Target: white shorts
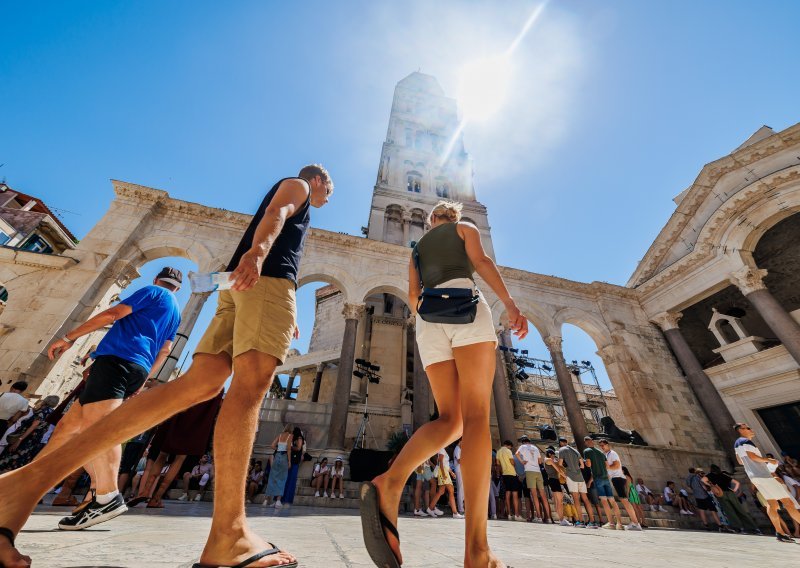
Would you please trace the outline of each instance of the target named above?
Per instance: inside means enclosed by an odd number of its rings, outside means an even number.
[[[567,477],[567,481],[566,485],[570,493],[588,493],[587,485],[584,481],[578,482],[574,481]]]
[[[786,487],[774,478],[756,478],[750,480],[764,499],[767,500],[778,500],[792,498]]]
[[[482,294],[478,293],[480,297],[475,320],[469,324],[444,324],[425,322],[417,313],[416,320],[416,338],[423,369],[433,364],[454,359],[452,348],[486,342],[497,342],[491,311]],[[474,284],[470,279],[460,278],[441,283],[437,288],[474,288]]]

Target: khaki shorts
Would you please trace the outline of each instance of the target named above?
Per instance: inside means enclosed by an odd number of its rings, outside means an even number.
[[[588,493],[587,487],[585,481],[576,482],[571,479],[568,476],[566,485],[570,493]]]
[[[542,474],[540,472],[530,471],[526,471],[525,474],[526,480],[526,484],[529,490],[544,490],[544,483]]]
[[[291,280],[261,276],[254,287],[244,292],[225,290],[219,292],[217,311],[197,347],[194,353],[216,354],[224,352],[228,353],[232,359],[245,352],[252,350],[274,356],[282,364],[286,357],[292,340],[296,322],[295,284]]]

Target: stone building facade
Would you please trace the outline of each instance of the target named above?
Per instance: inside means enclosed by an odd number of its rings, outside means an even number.
[[[557,385],[564,416],[562,426],[579,440],[593,428],[562,348],[562,325],[571,324],[583,329],[593,339],[611,381],[618,424],[637,430],[650,445],[619,448],[630,467],[656,485],[693,465],[723,462],[730,454],[730,427],[734,419],[754,422],[773,450],[791,448],[791,439],[784,435],[798,401],[800,337],[796,320],[797,222],[800,205],[800,128],[800,124],[777,134],[763,129],[731,154],[704,167],[695,184],[676,199],[676,211],[626,286],[577,282],[500,266],[511,292],[550,352],[553,374],[548,385]],[[458,133],[454,101],[445,98],[434,78],[416,73],[398,83],[364,238],[314,228],[308,236],[298,284],[327,283],[317,294],[317,318],[309,353],[295,353],[279,371],[289,374],[298,399],[268,398],[264,403],[256,450],[262,452],[282,420],[305,426],[312,451],[339,453],[352,447],[363,413],[368,384],[372,431],[378,445],[393,431],[417,427],[430,418],[434,405],[416,350],[407,307],[408,242],[425,230],[425,213],[442,194],[465,202],[465,215],[479,227],[488,250],[492,246],[486,210],[476,199],[471,179],[471,163]],[[12,380],[28,379],[40,395],[70,387],[57,381],[45,352],[52,339],[101,308],[133,278],[143,263],[163,256],[185,256],[204,272],[224,267],[251,216],[173,199],[164,191],[113,180],[115,195],[108,212],[74,249],[50,256],[23,252],[0,259],[0,281],[7,283],[12,300],[0,318],[0,378],[4,389]],[[513,439],[530,425],[522,415],[541,414],[513,400],[505,356],[499,351],[493,387],[494,439]],[[479,281],[492,309],[501,344],[510,345],[501,302]],[[381,384],[366,383],[353,375],[357,358],[380,365]],[[186,307],[180,332],[187,336],[206,297],[194,294]]]

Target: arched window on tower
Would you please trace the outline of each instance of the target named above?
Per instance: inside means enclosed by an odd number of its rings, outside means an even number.
[[[437,196],[442,198],[447,199],[451,198],[451,194],[450,187],[449,183],[445,180],[440,178],[436,180],[436,186],[435,188]]]
[[[421,193],[422,181],[422,175],[418,172],[412,171],[407,174],[407,191],[415,193]]]

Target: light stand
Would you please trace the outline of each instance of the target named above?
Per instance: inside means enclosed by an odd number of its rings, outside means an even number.
[[[360,448],[364,450],[367,446],[367,440],[368,432],[377,448],[377,440],[371,428],[368,406],[369,388],[370,383],[379,384],[381,377],[376,372],[380,370],[380,366],[371,364],[370,362],[362,359],[355,359],[357,370],[353,372],[353,375],[360,379],[367,379],[364,404],[364,409],[361,422],[356,435],[354,443],[354,449]]]

